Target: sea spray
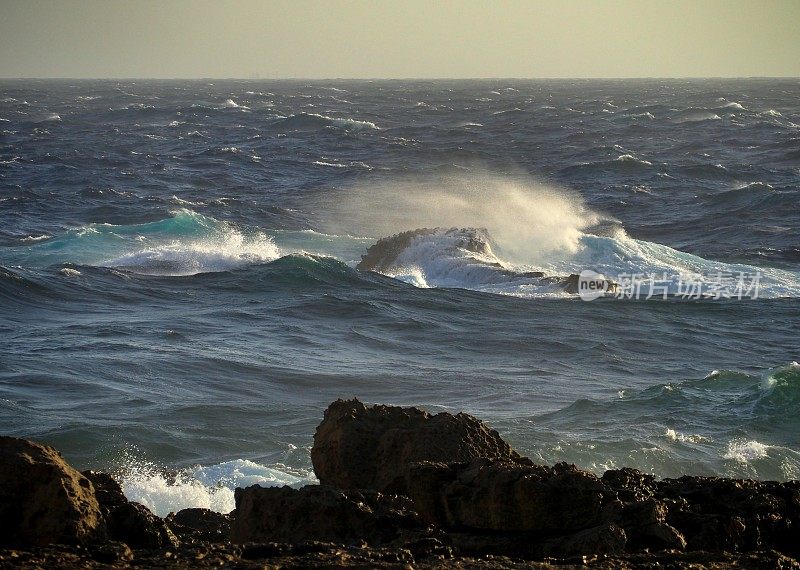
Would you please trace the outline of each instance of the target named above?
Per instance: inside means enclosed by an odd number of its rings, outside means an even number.
[[[579,196],[571,191],[537,181],[525,175],[503,175],[479,171],[429,177],[408,178],[397,180],[374,180],[340,190],[322,198],[325,202],[326,218],[320,224],[331,233],[382,237],[408,230],[427,227],[485,228],[507,259],[522,263],[538,263],[555,254],[567,254],[576,252],[583,231],[601,219],[599,214],[588,209]]]

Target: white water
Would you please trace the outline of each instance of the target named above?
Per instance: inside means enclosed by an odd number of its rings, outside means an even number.
[[[168,478],[162,471],[152,464],[130,461],[120,479],[124,494],[129,500],[139,502],[161,517],[181,509],[199,507],[227,514],[235,508],[234,489],[256,485],[267,487],[288,485],[295,488],[319,482],[311,473],[289,469],[282,465],[268,467],[243,458],[209,466],[197,466],[180,471],[175,479]]]

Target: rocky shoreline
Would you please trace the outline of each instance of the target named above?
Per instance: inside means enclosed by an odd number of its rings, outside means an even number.
[[[691,476],[661,480],[632,469],[608,470],[601,478],[565,463],[543,467],[518,454],[493,430],[469,414],[430,414],[414,408],[366,406],[357,400],[332,402],[316,432],[311,457],[320,484],[299,489],[255,486],[235,491],[236,509],[228,516],[203,509],[186,509],[160,519],[144,506],[127,500],[116,480],[104,473],[74,470],[53,448],[14,438],[0,436],[0,568],[172,568],[219,567],[252,568],[356,567],[519,568],[582,567],[601,568],[800,568],[800,481],[774,482]]]

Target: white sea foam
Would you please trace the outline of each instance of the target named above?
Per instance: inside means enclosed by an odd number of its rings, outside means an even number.
[[[278,122],[298,129],[311,128],[318,128],[325,125],[334,126],[350,129],[368,129],[381,130],[374,122],[346,117],[333,117],[317,113],[301,113],[278,119]]]
[[[646,166],[652,166],[652,163],[646,160],[640,159],[631,154],[624,154],[617,157],[616,161],[624,163],[634,164]]]
[[[237,103],[231,98],[229,98],[219,106],[222,108],[231,109],[241,109],[245,110],[250,108],[248,107]]]
[[[30,235],[25,237],[20,240],[22,242],[28,243],[41,241],[44,240],[49,239],[53,236],[46,234],[42,234],[40,235]]]
[[[182,276],[200,273],[226,271],[247,265],[271,261],[280,257],[280,251],[271,238],[262,233],[246,235],[232,227],[215,235],[195,240],[176,240],[119,256],[100,263],[105,266],[123,268],[141,274]]]
[[[712,111],[704,109],[689,108],[678,114],[674,121],[680,123],[698,122],[712,120],[721,120],[720,116]]]
[[[755,440],[737,439],[728,443],[727,449],[723,455],[724,458],[737,461],[743,463],[747,463],[751,461],[766,458],[769,450],[771,446],[761,443]]]
[[[668,428],[664,435],[668,440],[689,443],[698,443],[702,442],[709,441],[706,437],[700,435],[694,434],[684,434],[676,431],[676,430]]]
[[[209,466],[197,466],[181,470],[173,476],[168,476],[154,465],[140,462],[132,462],[126,466],[121,477],[121,485],[124,493],[129,500],[142,503],[160,517],[187,508],[200,507],[223,513],[229,513],[235,508],[234,495],[235,488],[256,485],[267,487],[288,485],[294,488],[317,483],[316,478],[310,472],[294,470],[279,464],[269,467],[244,458]]]

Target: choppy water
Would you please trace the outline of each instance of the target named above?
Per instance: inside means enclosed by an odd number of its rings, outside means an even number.
[[[472,413],[490,422],[520,451],[544,462],[569,461],[598,472],[613,466],[633,466],[664,477],[693,472],[780,479],[800,478],[800,299],[800,84],[797,80],[613,81],[262,82],[258,81],[92,82],[0,81],[0,432],[51,442],[80,467],[116,469],[125,475],[127,493],[163,513],[192,504],[230,510],[233,486],[255,482],[301,484],[312,479],[309,456],[310,439],[327,403],[338,397]],[[530,273],[565,276],[587,268],[607,274],[762,272],[759,299],[698,301],[601,299],[587,303]],[[379,239],[400,231],[433,226],[485,229],[490,250],[476,255],[442,232],[415,239],[382,274],[356,270],[361,255]],[[170,485],[164,469],[178,469],[181,485]]]

